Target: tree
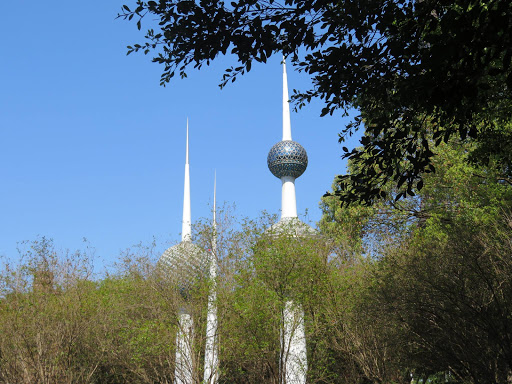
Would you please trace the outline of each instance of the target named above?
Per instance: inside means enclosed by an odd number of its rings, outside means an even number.
[[[51,240],[43,237],[31,243],[20,244],[20,262],[16,265],[4,264],[0,273],[0,333],[0,381],[5,382],[30,383],[71,382],[90,382],[102,359],[95,346],[84,341],[90,338],[89,326],[98,320],[95,315],[95,309],[89,299],[96,286],[88,279],[92,273],[87,251],[67,252],[63,255],[56,251]]]
[[[425,382],[428,376],[448,373],[451,380],[476,383],[506,383],[512,368],[510,364],[510,321],[512,278],[509,247],[511,234],[510,213],[512,206],[512,192],[506,181],[500,179],[501,167],[491,158],[488,166],[471,165],[472,150],[458,138],[436,148],[435,166],[438,172],[425,176],[422,190],[413,189],[415,195],[397,202],[391,197],[397,190],[387,185],[388,198],[370,207],[353,206],[341,207],[333,202],[334,197],[324,197],[322,204],[324,211],[321,227],[341,244],[348,244],[349,258],[339,264],[349,272],[339,274],[340,288],[348,281],[350,289],[345,288],[338,299],[347,312],[334,311],[331,316],[344,325],[344,332],[337,332],[337,345],[340,350],[354,354],[366,376],[384,381],[398,372],[411,373]],[[383,239],[384,246],[375,250],[370,247],[374,238]],[[351,273],[362,277],[349,279]],[[356,239],[347,242],[347,234]]]
[[[404,362],[415,372],[431,374],[442,371],[450,372],[460,380],[478,383],[509,383],[509,375],[512,370],[510,341],[512,324],[510,314],[512,307],[512,265],[510,257],[510,218],[504,216],[497,223],[483,225],[466,217],[457,222],[449,224],[436,223],[440,226],[437,231],[432,228],[401,247],[389,253],[379,267],[377,277],[379,287],[376,291],[377,302],[390,319],[390,323],[401,327],[403,331],[397,339],[409,346],[408,353],[404,355]]]
[[[425,228],[432,222],[453,223],[465,216],[472,217],[475,221],[489,223],[500,219],[501,212],[512,209],[512,194],[508,180],[504,180],[502,164],[491,156],[486,160],[487,166],[474,165],[473,157],[479,153],[476,144],[467,144],[464,140],[454,139],[447,143],[440,143],[435,149],[435,156],[431,163],[438,171],[423,176],[421,188],[415,188],[411,190],[412,195],[396,202],[396,195],[403,192],[392,183],[388,183],[382,188],[386,193],[386,198],[382,199],[370,207],[357,205],[341,208],[334,197],[340,187],[335,181],[331,196],[323,197],[321,203],[323,214],[320,225],[323,231],[337,241],[339,250],[346,257],[356,257],[364,254],[368,256],[380,256],[389,244],[405,243],[418,228]],[[349,172],[358,172],[360,164],[349,162],[348,167]]]
[[[189,67],[200,68],[220,55],[233,54],[240,66],[226,69],[221,86],[250,70],[253,62],[264,62],[274,54],[289,56],[295,68],[312,76],[313,89],[295,92],[292,98],[300,108],[315,97],[325,101],[322,115],[356,108],[360,113],[340,134],[340,142],[364,125],[365,132],[361,141],[362,147],[350,150],[344,147],[344,156],[361,165],[358,172],[341,176],[337,181],[340,187],[335,193],[344,203],[359,201],[369,204],[387,195],[384,186],[391,180],[399,187],[406,186],[404,193],[395,197],[400,198],[411,193],[414,187],[421,188],[421,179],[425,173],[434,171],[432,147],[457,135],[477,143],[484,155],[476,158],[482,160],[493,150],[499,150],[506,169],[510,171],[510,152],[512,140],[509,130],[502,130],[504,124],[509,122],[512,109],[510,94],[512,83],[512,4],[507,0],[463,0],[449,1],[427,0],[376,0],[360,1],[290,0],[280,1],[237,0],[227,4],[222,1],[159,0],[155,1],[137,0],[135,9],[125,5],[118,17],[136,21],[140,30],[143,18],[156,17],[157,24],[151,22],[143,43],[127,47],[129,52],[154,53],[153,61],[164,65],[160,84],[165,85],[177,73],[184,78]],[[498,148],[488,146],[498,141]]]
[[[283,312],[286,301],[292,299],[301,304],[305,313],[305,328],[308,353],[308,383],[335,382],[333,356],[329,349],[329,326],[323,318],[323,304],[329,271],[327,260],[330,244],[321,237],[295,237],[288,234],[269,230],[276,221],[276,216],[264,216],[257,220],[246,220],[234,223],[235,230],[222,223],[218,226],[219,240],[217,250],[219,258],[219,272],[217,284],[221,373],[220,380],[232,383],[252,383],[256,382],[279,383],[284,372],[279,363],[286,352],[279,347],[283,341]],[[198,243],[208,244],[212,229],[200,224]]]

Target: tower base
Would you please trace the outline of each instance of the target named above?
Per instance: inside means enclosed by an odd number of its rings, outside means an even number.
[[[281,384],[306,384],[307,360],[306,343],[304,321],[304,313],[301,305],[297,304],[292,301],[286,301],[283,313],[283,325],[281,345],[281,360],[280,364],[281,372]]]
[[[179,325],[176,343],[175,377],[175,384],[193,384],[193,358],[192,354],[193,332],[193,321],[191,315],[187,313],[181,313],[179,316]]]

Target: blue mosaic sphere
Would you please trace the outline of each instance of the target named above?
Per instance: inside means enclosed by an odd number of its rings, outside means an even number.
[[[308,159],[306,151],[299,143],[289,140],[283,140],[274,145],[269,152],[267,159],[267,165],[272,174],[278,178],[285,176],[289,176],[297,178],[303,174],[307,167],[308,163]]]

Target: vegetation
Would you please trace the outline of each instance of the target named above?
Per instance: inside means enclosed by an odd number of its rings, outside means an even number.
[[[422,188],[398,201],[393,197],[401,191],[392,183],[386,186],[387,198],[370,207],[362,205],[340,206],[333,195],[322,199],[323,216],[317,233],[295,238],[282,230],[279,235],[269,230],[277,218],[265,215],[259,219],[236,221],[229,212],[221,216],[216,232],[205,222],[195,227],[196,244],[210,250],[216,233],[220,270],[216,281],[220,348],[220,383],[281,383],[279,370],[282,315],[285,301],[292,299],[304,308],[308,363],[308,383],[469,383],[510,384],[512,375],[512,189],[502,175],[501,163],[491,157],[485,167],[470,161],[476,152],[460,139],[437,145],[435,160],[436,173],[425,175]],[[213,283],[205,279],[196,281],[185,302],[175,285],[176,280],[156,264],[150,247],[124,252],[116,272],[95,280],[91,276],[91,264],[86,251],[57,253],[50,240],[43,238],[24,245],[21,261],[15,265],[5,264],[0,274],[0,382],[19,383],[173,383],[179,308],[187,308],[195,322],[193,361],[196,384],[201,382],[204,353],[207,294]],[[358,163],[351,163],[349,171],[357,171]]]
[[[292,97],[300,107],[317,97],[325,103],[321,114],[345,113],[353,107],[360,113],[340,134],[340,141],[364,125],[365,129],[360,148],[344,148],[345,154],[357,167],[355,171],[337,179],[336,195],[345,203],[360,202],[370,204],[379,199],[385,199],[389,182],[404,189],[395,198],[401,198],[422,187],[424,174],[434,171],[434,148],[456,136],[473,143],[474,159],[484,165],[489,157],[498,157],[503,165],[502,178],[510,178],[510,158],[512,138],[510,132],[512,69],[512,3],[507,0],[392,0],[342,1],[306,0],[265,1],[253,0],[218,1],[160,0],[152,1],[136,0],[124,6],[118,17],[136,22],[140,30],[143,22],[148,26],[144,43],[128,46],[128,53],[140,51],[153,54],[153,61],[163,65],[161,84],[165,85],[176,73],[185,78],[189,67],[200,68],[221,55],[231,54],[239,61],[239,67],[226,69],[221,86],[250,70],[253,62],[265,62],[274,54],[287,56],[296,68],[309,74],[312,79],[312,88],[296,92]]]
[[[323,114],[354,107],[361,113],[343,134],[366,125],[361,147],[347,152],[349,173],[335,180],[331,194],[321,199],[322,216],[317,234],[301,237],[268,232],[277,218],[265,215],[257,220],[235,220],[229,212],[221,216],[216,232],[205,222],[195,227],[195,241],[202,249],[212,249],[214,235],[220,267],[216,286],[219,323],[220,383],[281,383],[279,368],[283,306],[291,298],[304,308],[308,363],[308,383],[368,384],[373,383],[433,383],[510,384],[512,380],[512,201],[510,112],[512,4],[503,0],[412,1],[408,0],[327,2],[286,0],[284,4],[273,1],[240,0],[231,2],[175,0],[139,1],[133,11],[126,5],[120,17],[140,22],[147,14],[158,17],[158,30],[148,30],[145,44],[129,47],[130,51],[156,52],[155,61],[164,65],[162,83],[168,82],[177,70],[182,77],[190,64],[199,67],[231,49],[241,66],[227,70],[222,84],[249,70],[253,61],[265,62],[273,53],[285,53],[298,68],[313,75],[313,89],[293,95],[300,106],[317,96],[326,102]],[[21,245],[19,262],[5,262],[0,271],[0,383],[173,383],[179,310],[186,307],[195,323],[193,359],[195,383],[201,383],[204,355],[207,297],[213,282],[205,278],[196,280],[186,299],[180,294],[175,281],[156,261],[150,247],[123,252],[116,271],[95,279],[88,251],[58,252],[45,237]],[[339,197],[350,204],[339,205]]]
[[[512,260],[510,251],[512,192],[506,182],[496,183],[499,172],[495,166],[482,167],[468,165],[468,158],[472,154],[460,140],[438,146],[436,161],[437,172],[424,178],[425,186],[413,196],[398,202],[391,197],[398,191],[389,185],[389,198],[371,207],[350,206],[341,208],[331,196],[323,199],[324,216],[320,226],[337,241],[338,253],[353,260],[351,268],[356,277],[340,298],[348,309],[340,339],[351,337],[354,341],[341,343],[345,353],[354,353],[366,377],[375,382],[404,382],[414,377],[432,382],[509,383],[512,369],[508,359],[509,341],[508,330],[511,325]]]

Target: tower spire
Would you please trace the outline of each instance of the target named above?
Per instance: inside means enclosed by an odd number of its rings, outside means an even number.
[[[267,158],[267,163],[272,174],[280,179],[282,183],[282,197],[281,218],[297,218],[296,198],[295,189],[295,179],[303,174],[308,164],[307,153],[299,143],[292,141],[291,130],[290,115],[286,67],[285,59],[283,59],[283,140],[275,144],[271,149]]]
[[[289,103],[288,84],[287,80],[286,63],[284,55],[283,58],[283,136],[282,140],[292,140],[291,130],[290,113]]]
[[[191,214],[190,191],[190,182],[189,159],[189,128],[188,117],[187,120],[186,143],[186,154],[185,169],[184,192],[183,210],[182,231],[182,241],[191,240]]]

